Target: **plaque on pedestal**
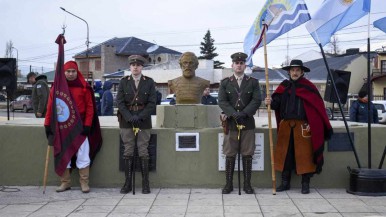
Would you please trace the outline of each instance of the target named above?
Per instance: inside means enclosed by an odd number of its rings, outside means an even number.
[[[176,133],[176,151],[199,151],[199,133]]]

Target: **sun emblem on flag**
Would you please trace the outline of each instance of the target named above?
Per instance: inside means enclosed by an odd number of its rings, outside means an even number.
[[[62,99],[58,98],[56,98],[56,105],[57,117],[58,121],[62,123],[63,122],[67,121],[70,115],[69,107],[67,105]]]
[[[353,3],[353,0],[341,0],[341,3],[344,5],[348,5]]]

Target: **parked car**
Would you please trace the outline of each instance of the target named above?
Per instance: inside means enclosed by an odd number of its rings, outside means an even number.
[[[32,106],[32,99],[31,95],[20,95],[20,96],[16,98],[16,100],[11,102],[10,105],[10,109],[11,111],[18,110],[23,110],[23,112],[27,113],[28,111],[33,109]]]
[[[175,94],[169,94],[165,99],[161,101],[161,105],[174,105],[176,101],[175,102],[176,98]]]
[[[378,111],[378,116],[380,125],[381,124],[386,124],[386,100],[375,100],[377,101],[372,101],[374,105]]]
[[[209,94],[216,99],[216,100],[218,104],[218,92],[213,92]]]

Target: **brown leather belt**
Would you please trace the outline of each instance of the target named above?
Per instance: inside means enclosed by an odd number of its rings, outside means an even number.
[[[130,112],[131,111],[136,111],[144,109],[145,106],[143,105],[126,105]]]

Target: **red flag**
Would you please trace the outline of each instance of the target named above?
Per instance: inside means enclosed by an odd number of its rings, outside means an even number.
[[[81,135],[83,128],[82,118],[81,118],[75,101],[70,92],[64,72],[64,45],[66,42],[63,35],[59,35],[55,41],[59,46],[59,50],[54,82],[51,88],[49,102],[47,108],[48,112],[47,113],[45,125],[49,125],[54,135],[49,140],[50,145],[54,145],[54,158],[55,172],[61,177],[71,159],[76,153],[86,138],[84,135]],[[91,133],[89,137],[90,151],[90,159],[93,160],[93,159],[100,148],[102,141],[98,117],[96,112],[95,99],[93,99],[94,103],[94,115]],[[87,84],[87,88],[91,90],[91,87]]]

